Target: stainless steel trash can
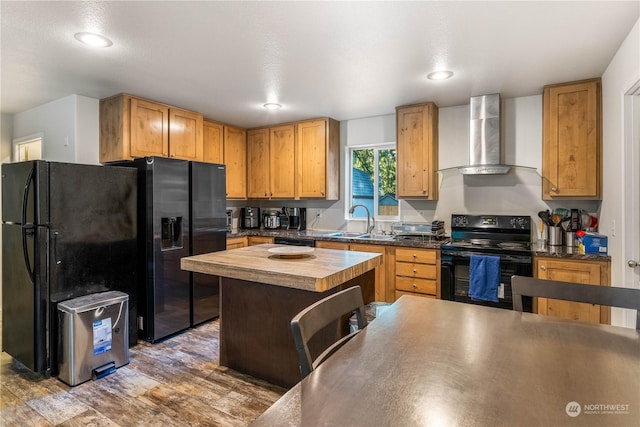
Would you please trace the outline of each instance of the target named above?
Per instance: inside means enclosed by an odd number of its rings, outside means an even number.
[[[59,379],[72,386],[77,385],[90,379],[96,379],[109,374],[119,367],[129,363],[128,346],[128,294],[116,291],[111,291],[84,296],[58,303],[59,329],[60,344],[58,357]]]

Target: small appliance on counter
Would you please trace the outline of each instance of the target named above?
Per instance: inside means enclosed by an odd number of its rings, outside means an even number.
[[[280,229],[285,230],[289,229],[289,219],[288,208],[284,207],[283,207],[281,212],[279,213],[280,221]]]
[[[263,218],[263,227],[266,229],[280,229],[280,211],[271,210],[273,211],[268,211],[264,213]]]
[[[301,231],[306,230],[306,208],[288,208],[289,217],[288,226],[289,224],[289,229]]]
[[[260,227],[260,209],[256,207],[249,207],[245,208],[241,208],[240,218],[241,220],[241,227],[245,229],[256,229]]]
[[[226,222],[227,232],[232,232],[233,220],[233,210],[226,210]]]

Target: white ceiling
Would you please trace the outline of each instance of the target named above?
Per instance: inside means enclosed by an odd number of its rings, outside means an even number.
[[[543,85],[601,76],[640,14],[640,1],[469,2],[180,2],[16,2],[0,1],[1,47],[1,112],[14,114],[71,94],[100,98],[125,92],[204,113],[205,117],[244,127],[254,127],[321,116],[342,120],[393,113],[396,106],[432,100],[441,107],[466,104],[470,96],[500,92],[503,98],[541,94]],[[100,32],[115,42],[111,48],[90,48],[75,41],[73,34],[82,31]],[[425,74],[440,67],[455,71],[453,79],[439,82],[428,81]],[[267,100],[285,105],[278,112],[268,112],[261,107]]]

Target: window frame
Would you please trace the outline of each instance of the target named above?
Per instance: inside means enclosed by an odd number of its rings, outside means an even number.
[[[397,216],[380,216],[376,215],[379,210],[379,169],[378,152],[381,150],[387,150],[391,149],[396,150],[396,160],[397,158],[397,147],[395,142],[378,143],[348,146],[345,147],[345,196],[344,217],[346,221],[366,221],[366,217],[353,217],[348,213],[353,199],[352,192],[352,183],[353,179],[352,172],[353,150],[374,149],[374,165],[375,169],[374,173],[375,177],[373,185],[374,197],[374,208],[370,215],[377,221],[383,221],[396,222],[400,221],[401,215],[401,205],[400,200],[396,198],[398,202],[398,212]],[[396,165],[396,190],[397,188],[397,163]]]

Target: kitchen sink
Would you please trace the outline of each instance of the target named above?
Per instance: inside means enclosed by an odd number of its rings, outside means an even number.
[[[335,232],[324,235],[327,237],[332,237],[357,239],[378,240],[391,240],[395,237],[392,235],[387,235],[366,233],[350,232]]]
[[[324,235],[327,237],[335,237],[354,238],[360,238],[360,237],[365,235],[365,234],[357,232],[333,232],[335,233],[331,233]]]
[[[374,234],[363,234],[356,237],[356,238],[360,239],[381,240],[392,240],[396,237],[392,235]]]

